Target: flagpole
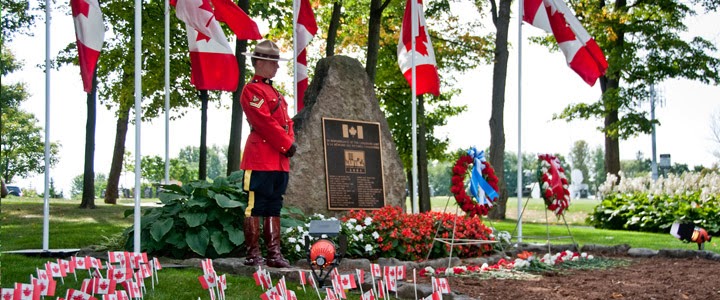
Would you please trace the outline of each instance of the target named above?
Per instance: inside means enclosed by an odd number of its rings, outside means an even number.
[[[141,78],[141,56],[142,18],[141,14],[142,4],[142,0],[134,0],[134,31],[135,35],[134,56],[134,86],[135,108],[135,191],[134,196],[135,200],[134,213],[134,253],[140,253],[141,249],[140,233],[141,227],[140,193],[141,181],[141,140],[140,136],[141,132],[141,95],[142,91]]]
[[[46,44],[45,53],[45,133],[44,156],[44,165],[45,169],[44,176],[43,228],[43,251],[49,251],[49,181],[50,165],[49,161],[50,155],[50,41],[51,1],[46,1],[45,13],[46,17],[46,32],[45,40]]]
[[[416,9],[417,0],[407,0],[411,2],[411,69],[412,111],[412,128],[411,132],[412,138],[412,186],[413,184],[412,207],[413,213],[419,213],[418,190],[418,173],[417,150],[417,116],[416,81],[416,63],[415,65],[416,37],[419,35],[418,30],[417,7]]]
[[[518,22],[518,86],[518,141],[517,178],[517,202],[518,222],[517,229],[518,235],[517,241],[522,243],[522,201],[523,197],[522,192],[522,183],[523,179],[522,172],[522,153],[521,140],[522,115],[521,111],[522,85],[522,33],[523,12],[524,6],[523,1],[518,1],[518,9],[519,13]]]
[[[165,39],[164,43],[165,51],[165,72],[164,76],[165,84],[165,166],[164,183],[169,185],[169,123],[170,97],[169,84],[170,80],[169,73],[170,68],[169,55],[170,55],[169,44],[170,37],[169,30],[170,25],[169,8],[169,0],[165,0],[164,28]]]
[[[294,106],[295,114],[299,113],[298,112],[298,76],[298,66],[297,68],[299,54],[298,49],[298,44],[297,37],[298,39],[297,29],[297,25],[299,12],[300,0],[294,0],[293,3],[293,58],[293,78],[294,98],[295,108]]]

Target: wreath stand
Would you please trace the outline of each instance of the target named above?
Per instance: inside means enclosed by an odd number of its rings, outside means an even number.
[[[433,241],[429,249],[426,259],[427,261],[429,258],[435,243],[435,241],[446,244],[450,244],[450,249],[448,259],[448,270],[451,266],[451,261],[453,249],[454,245],[474,245],[491,244],[498,243],[498,241],[481,240],[471,239],[455,239],[456,226],[456,222],[458,217],[459,206],[456,207],[455,215],[453,221],[452,238],[437,238],[443,220],[438,220],[438,224],[433,238]],[[447,212],[448,205],[451,198],[449,195],[444,208],[443,213]],[[492,221],[491,224],[492,227]]]
[[[568,224],[565,219],[564,212],[560,215],[567,230],[568,234],[567,236],[558,236],[552,237],[550,236],[549,225],[548,210],[546,206],[544,210],[545,211],[546,227],[546,236],[523,236],[523,238],[533,239],[540,240],[544,238],[547,244],[548,249],[548,253],[552,254],[550,240],[571,239],[574,246],[577,247],[577,245],[571,232]],[[525,199],[525,203],[517,221],[516,226],[510,237],[515,236],[521,220],[530,199],[529,197]],[[533,188],[539,183],[535,182],[532,187]],[[519,195],[522,197],[522,194]]]

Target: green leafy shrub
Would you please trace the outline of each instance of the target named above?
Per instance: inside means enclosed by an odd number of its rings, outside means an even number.
[[[145,210],[141,219],[141,250],[156,255],[175,257],[191,257],[198,256],[211,258],[225,256],[239,250],[245,239],[242,226],[244,218],[244,211],[247,206],[247,195],[242,189],[242,172],[234,172],[227,178],[221,177],[217,178],[211,183],[204,181],[193,181],[182,186],[174,185],[163,185],[159,198],[163,205]],[[134,243],[134,230],[132,226],[124,231],[126,238],[125,249],[132,250]],[[125,212],[126,217],[133,213],[132,209]]]
[[[684,174],[680,176],[670,176],[655,182],[647,178],[622,179],[619,184],[615,184],[617,177],[609,176],[608,180],[601,190],[603,194],[603,200],[594,210],[587,219],[587,223],[597,228],[629,230],[651,232],[667,232],[672,224],[677,221],[684,222],[690,222],[705,229],[712,235],[720,235],[720,194],[717,189],[720,178],[717,174]]]

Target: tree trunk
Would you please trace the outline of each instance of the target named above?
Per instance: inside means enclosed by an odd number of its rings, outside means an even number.
[[[340,26],[340,23],[342,4],[341,0],[337,0],[333,5],[333,9],[328,31],[326,50],[326,57],[334,56],[334,48],[336,43],[337,33]]]
[[[419,205],[419,212],[426,212],[431,210],[430,195],[428,172],[427,168],[428,164],[427,150],[426,127],[424,104],[424,96],[417,96],[417,115],[418,119],[417,146],[418,154],[416,152],[418,165]]]
[[[371,84],[374,86],[376,73],[378,56],[382,15],[390,0],[385,0],[384,4],[381,0],[371,0],[369,22],[366,64],[366,70]]]
[[[491,138],[489,152],[489,160],[494,169],[499,180],[499,198],[497,202],[490,211],[488,217],[492,219],[499,220],[505,219],[506,205],[508,195],[506,183],[504,179],[504,160],[505,146],[504,123],[504,113],[505,92],[507,76],[508,52],[508,30],[510,18],[510,8],[512,1],[508,0],[501,0],[499,9],[497,13],[493,12],[493,20],[497,29],[493,76],[492,106],[491,117],[489,123],[491,134]],[[518,152],[518,158],[522,160],[522,154]],[[495,2],[492,0],[493,8]]]
[[[242,138],[243,112],[239,99],[245,84],[246,60],[246,56],[241,54],[247,52],[247,40],[237,39],[235,46],[235,54],[238,64],[239,70],[238,87],[232,94],[232,112],[230,128],[230,134],[228,146],[227,161],[227,175],[229,176],[232,172],[240,170],[240,162],[242,150],[241,146]],[[237,5],[247,13],[249,6],[249,0],[238,0]]]
[[[131,106],[129,104],[123,111],[119,111],[116,128],[116,135],[110,171],[108,177],[108,183],[106,189],[105,198],[104,202],[108,204],[117,204],[119,181],[122,171],[126,137],[128,128],[129,116]],[[121,104],[121,110],[124,105]]]
[[[618,175],[620,169],[619,142],[619,138],[611,136],[605,133],[605,169],[607,173]],[[613,105],[606,105],[607,112],[605,118],[604,123],[605,129],[611,126],[619,120],[619,116],[618,109]],[[610,79],[612,80],[607,80],[606,86],[608,90],[619,88],[619,81]],[[613,100],[604,100],[608,102]],[[618,183],[620,179],[618,176]]]
[[[94,159],[95,141],[96,119],[96,71],[93,78],[93,86],[91,92],[87,94],[87,115],[86,128],[85,151],[85,156],[83,178],[83,190],[80,208],[91,209],[95,209],[95,186]]]
[[[414,194],[414,187],[412,183],[412,169],[409,169],[406,173],[407,190],[406,201],[409,199],[411,207],[413,206],[412,198]]]
[[[208,94],[207,90],[201,90],[199,95],[201,102],[201,133],[200,138],[199,161],[199,180],[206,180],[207,176],[207,147],[206,143],[207,135],[207,120],[208,98]]]

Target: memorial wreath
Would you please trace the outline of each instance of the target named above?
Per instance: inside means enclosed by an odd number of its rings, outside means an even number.
[[[452,170],[453,175],[451,181],[451,191],[460,208],[469,216],[480,215],[486,215],[491,207],[493,202],[498,198],[498,179],[493,168],[486,160],[484,156],[484,151],[478,151],[472,147],[467,153],[460,156],[457,160]],[[467,194],[465,186],[465,179],[470,173],[470,190],[473,197]]]
[[[564,169],[561,167],[559,159],[555,156],[548,154],[538,155],[539,163],[538,181],[541,187],[541,193],[547,208],[552,211],[558,216],[562,215],[569,206],[570,198],[570,194],[568,188],[568,181],[566,177]]]

